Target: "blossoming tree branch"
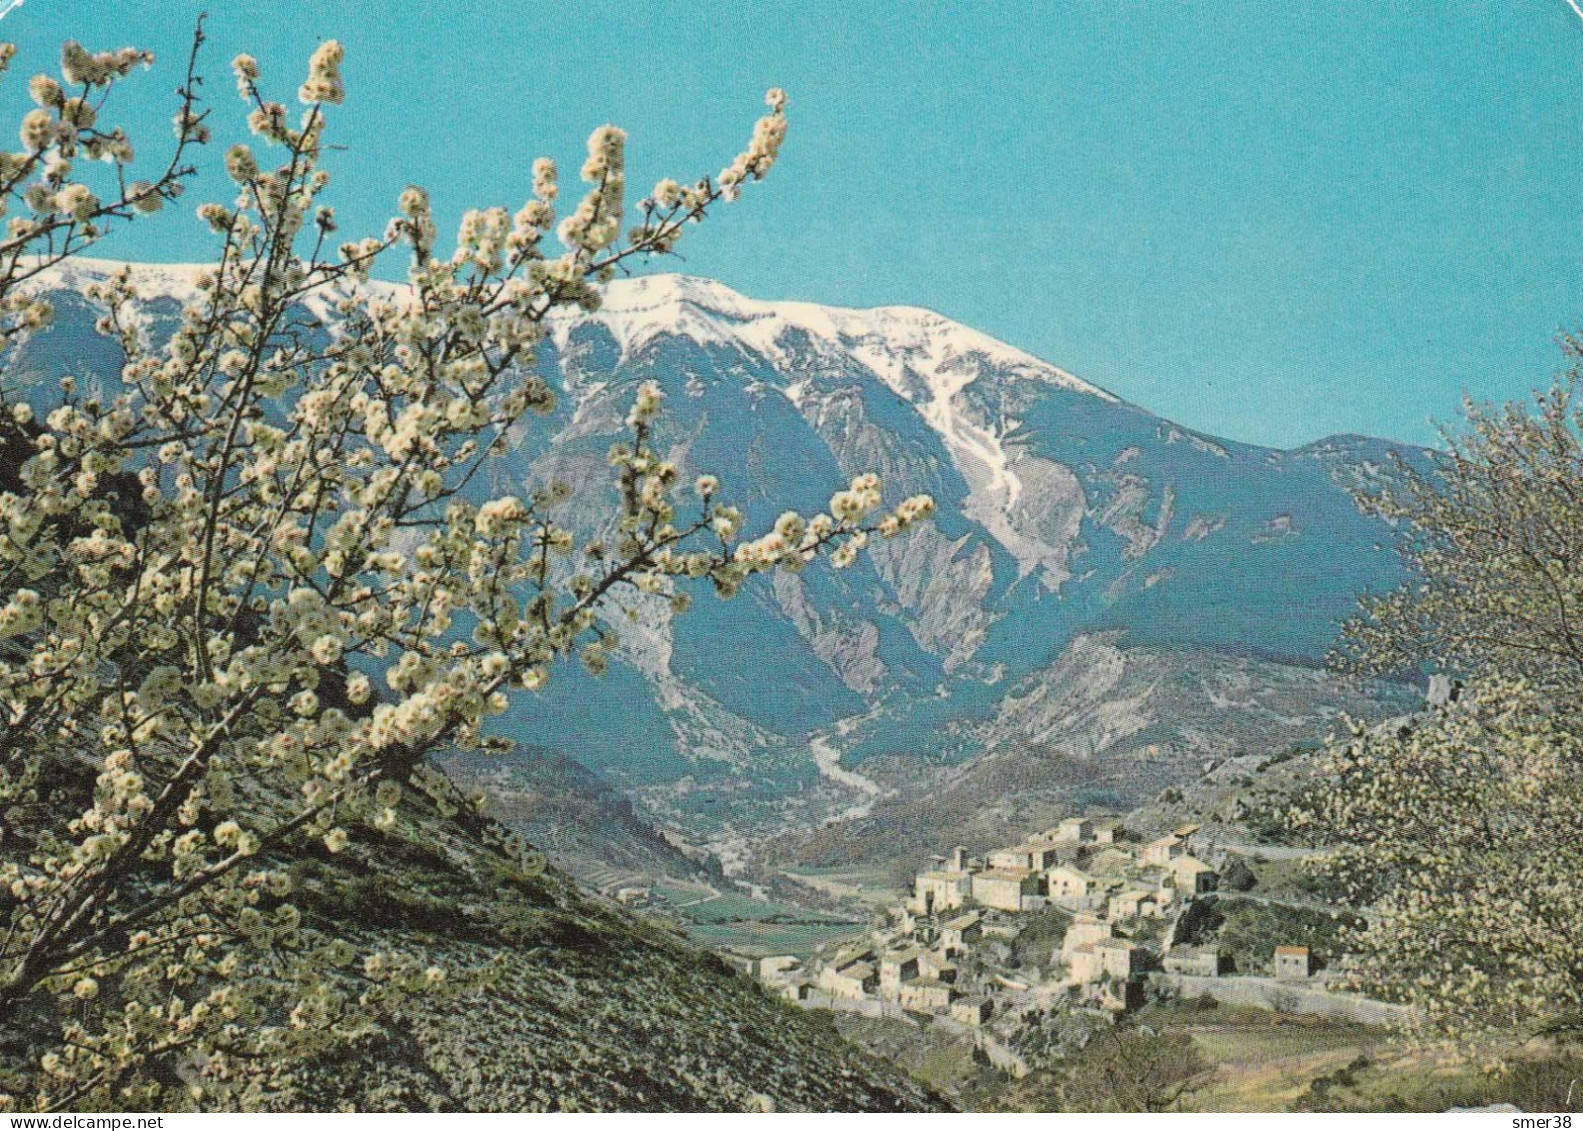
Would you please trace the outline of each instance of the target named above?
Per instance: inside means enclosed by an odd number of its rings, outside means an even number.
[[[784,95],[772,90],[747,146],[713,179],[659,182],[642,202],[628,206],[623,131],[606,125],[590,137],[581,200],[561,213],[555,164],[536,161],[526,204],[467,212],[452,252],[442,254],[427,195],[409,188],[382,235],[340,242],[322,161],[327,113],[343,99],[341,46],[327,41],[313,55],[296,112],[270,98],[257,61],[240,55],[232,66],[255,141],[224,154],[236,198],[199,208],[219,247],[171,334],[151,334],[129,272],[90,292],[125,359],[114,395],[91,396],[69,377],[45,413],[6,380],[0,434],[0,932],[0,1018],[36,1001],[57,1034],[36,1078],[0,1097],[0,1105],[45,1109],[155,1098],[177,1057],[193,1095],[220,1090],[463,981],[410,955],[368,954],[305,928],[282,859],[305,844],[339,853],[359,826],[392,827],[414,789],[445,814],[480,822],[424,756],[440,747],[488,747],[487,722],[574,657],[601,671],[614,644],[610,608],[624,593],[658,594],[682,612],[696,583],[729,597],[754,573],[800,569],[827,552],[834,567],[849,565],[870,538],[897,536],[932,513],[923,495],[883,512],[879,481],[867,474],[833,492],[826,514],[785,513],[756,535],[710,475],[685,476],[655,440],[662,393],[651,383],[635,390],[626,437],[611,450],[613,511],[599,538],[580,538],[556,516],[572,489],[556,484],[518,496],[481,498],[482,468],[507,452],[507,438],[556,402],[534,359],[552,311],[598,308],[601,286],[630,263],[672,251],[687,227],[770,171],[786,131]],[[174,155],[152,180],[129,180],[134,153],[125,131],[102,124],[108,96],[151,56],[131,49],[97,54],[68,43],[59,76],[34,77],[17,153],[0,153],[0,202],[12,216],[0,242],[0,336],[13,345],[51,323],[34,281],[122,224],[179,198],[209,131],[192,62],[179,92]],[[374,267],[395,254],[408,260],[404,287],[371,282]]]

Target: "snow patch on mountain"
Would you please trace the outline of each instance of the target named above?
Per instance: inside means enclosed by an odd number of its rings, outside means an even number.
[[[105,282],[124,270],[129,271],[131,280],[141,297],[148,299],[169,298],[184,302],[197,294],[200,275],[213,272],[212,265],[196,263],[177,264],[135,263],[85,257],[73,257],[41,270],[31,285],[41,289],[66,289],[81,292],[91,284]]]
[[[1037,569],[1052,589],[1068,576],[1062,551],[1023,531],[1015,518],[1026,489],[1019,467],[1037,461],[1005,443],[1011,422],[978,421],[961,402],[960,393],[989,372],[999,381],[1035,381],[1119,404],[1113,395],[1031,355],[928,310],[902,306],[856,309],[790,301],[772,302],[749,299],[716,282],[683,275],[654,275],[611,283],[599,312],[558,314],[549,319],[552,337],[563,348],[575,328],[595,321],[613,336],[625,361],[660,339],[683,337],[704,348],[729,350],[770,364],[785,381],[779,391],[799,408],[819,381],[818,357],[830,357],[832,371],[854,361],[912,406],[942,441],[970,489],[962,508],[1013,556],[1023,576]]]
[[[557,312],[548,318],[553,331],[561,340],[578,325],[597,320],[614,334],[626,359],[660,336],[685,336],[700,344],[742,349],[772,360],[787,360],[783,343],[789,331],[800,331],[844,354],[856,353],[882,377],[894,377],[897,358],[921,375],[954,369],[961,360],[975,355],[1020,377],[1039,380],[1119,404],[1117,397],[1042,360],[927,309],[905,306],[849,308],[794,301],[752,300],[713,280],[674,274],[658,274],[611,282],[599,312]]]

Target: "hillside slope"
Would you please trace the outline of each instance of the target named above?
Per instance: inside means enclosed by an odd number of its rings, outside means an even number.
[[[236,1075],[240,1092],[217,1101],[251,1111],[826,1110],[929,1110],[941,1101],[900,1072],[845,1043],[829,1024],[769,995],[717,958],[688,944],[671,931],[587,894],[556,870],[540,871],[509,848],[497,825],[474,816],[444,817],[426,797],[408,796],[392,828],[352,827],[347,850],[331,855],[317,839],[270,861],[291,874],[292,895],[309,938],[345,940],[354,955],[403,956],[441,971],[456,992],[418,999],[393,1019],[375,1016],[311,1061],[278,1065],[264,1082]],[[37,1072],[56,997],[40,991],[17,1016],[0,1016],[0,1093]],[[188,1092],[178,1060],[143,1064],[139,1080],[166,1089],[155,1106],[140,1092],[139,1106],[174,1111],[218,1102]],[[325,967],[317,977],[356,992],[356,976]],[[11,848],[32,842],[39,830],[11,825]],[[77,766],[75,791],[92,789],[88,775]],[[269,808],[268,795],[249,787],[253,805]],[[302,990],[281,983],[282,1001]]]
[[[887,758],[865,765],[883,792],[864,815],[812,829],[788,832],[760,850],[768,863],[821,867],[882,866],[907,877],[929,857],[958,844],[981,852],[1080,810],[1093,808],[1124,812],[1153,799],[1164,789],[1210,780],[1242,780],[1235,767],[1296,746],[1320,742],[1348,714],[1365,717],[1409,708],[1419,697],[1413,689],[1393,684],[1350,684],[1315,668],[1190,649],[1121,645],[1119,632],[1079,636],[1053,665],[1022,680],[1009,691],[994,719],[978,731],[983,751],[963,761],[921,768],[901,758]]]
[[[896,1070],[857,1051],[820,1020],[771,997],[720,961],[663,928],[585,896],[557,872],[530,879],[502,870],[500,862],[455,842],[435,854],[408,840],[404,854],[382,843],[353,859],[301,866],[308,907],[385,948],[422,950],[454,970],[500,963],[499,981],[477,994],[425,1011],[409,1031],[364,1052],[354,1073],[337,1073],[313,1086],[340,1089],[357,1107],[428,1107],[475,1110],[910,1110],[937,1107],[936,1100]]]
[[[469,790],[484,789],[490,797],[490,814],[523,836],[581,884],[608,892],[626,882],[642,884],[657,878],[706,882],[720,879],[719,864],[702,852],[686,851],[660,833],[614,784],[567,756],[530,748],[513,752],[509,759],[490,755],[449,754],[440,760],[449,775]]]

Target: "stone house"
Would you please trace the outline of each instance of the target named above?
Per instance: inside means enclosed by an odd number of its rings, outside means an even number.
[[[1080,944],[1065,952],[1064,956],[1072,982],[1083,985],[1098,980],[1103,974],[1103,962],[1093,942]]]
[[[1070,842],[1081,842],[1089,840],[1092,836],[1094,827],[1092,819],[1085,817],[1071,817],[1061,820],[1055,830],[1055,840]]]
[[[754,977],[756,970],[756,961],[749,956],[725,951],[717,952],[719,958],[738,972],[749,977]]]
[[[1100,957],[1103,972],[1118,981],[1124,981],[1130,977],[1140,954],[1139,949],[1126,940],[1115,938],[1100,939],[1091,944]]]
[[[1287,945],[1282,945],[1275,948],[1272,961],[1274,976],[1277,980],[1290,981],[1308,980],[1312,973],[1312,964],[1310,951],[1307,947]]]
[[[942,947],[951,952],[959,953],[966,950],[969,945],[981,937],[982,931],[982,916],[977,912],[969,912],[948,920],[941,926],[939,942]]]
[[[1108,918],[1118,921],[1135,918],[1165,918],[1177,902],[1177,892],[1174,888],[1166,887],[1152,889],[1133,887],[1111,895],[1107,908]]]
[[[1058,862],[1060,851],[1054,843],[1038,841],[1030,841],[989,853],[987,862],[990,869],[1022,869],[1040,871]]]
[[[882,955],[879,965],[879,986],[881,995],[893,1000],[897,997],[902,983],[918,978],[920,971],[920,956],[917,950],[905,950]]]
[[[1022,927],[1015,919],[1002,916],[988,917],[983,920],[981,929],[984,937],[1013,941],[1021,934]]]
[[[1152,892],[1148,903],[1144,904],[1142,909],[1144,914],[1156,918],[1165,918],[1173,912],[1179,901],[1179,894],[1176,888],[1166,886],[1158,888]]]
[[[834,997],[855,1000],[870,996],[878,987],[878,974],[873,964],[866,961],[859,961],[840,968],[826,966],[820,973],[818,982],[819,986]]]
[[[1143,850],[1142,861],[1145,866],[1169,867],[1172,861],[1189,853],[1189,841],[1176,833],[1171,833],[1148,843]]]
[[[1095,910],[1104,903],[1104,888],[1095,877],[1078,868],[1063,865],[1050,869],[1046,876],[1050,900],[1059,906],[1076,911]]]
[[[1186,855],[1174,859],[1169,865],[1178,890],[1186,896],[1196,896],[1214,891],[1218,885],[1218,873],[1209,865],[1191,855]]]
[[[977,1027],[988,1021],[993,1014],[993,1003],[989,998],[978,996],[971,996],[958,999],[950,1004],[950,1014],[951,1018],[960,1023]]]
[[[1020,868],[993,868],[972,875],[971,897],[982,906],[1009,911],[1027,911],[1043,905],[1040,873]]]
[[[758,974],[761,979],[770,980],[784,979],[789,973],[798,969],[801,965],[801,960],[795,956],[789,955],[763,957],[758,960]]]
[[[952,986],[933,980],[920,979],[902,984],[900,988],[899,1002],[903,1008],[914,1012],[929,1013],[943,1013],[948,1011],[955,996],[955,991]]]
[[[915,880],[913,910],[918,914],[928,916],[963,907],[973,890],[973,874],[965,870],[944,869],[920,873]]]
[[[1136,946],[1122,939],[1108,938],[1078,945],[1065,957],[1072,980],[1080,984],[1087,984],[1109,977],[1114,980],[1124,981],[1130,978],[1135,964]]]
[[[948,983],[955,983],[958,969],[947,953],[937,951],[922,951],[918,956],[918,977]]]
[[[1137,888],[1128,888],[1110,896],[1107,906],[1107,918],[1118,921],[1140,917],[1145,913],[1143,907],[1145,903],[1153,904],[1154,892]]]
[[[1222,958],[1219,950],[1209,947],[1174,947],[1163,959],[1164,969],[1169,973],[1192,976],[1213,977],[1221,974]]]
[[[1067,928],[1062,944],[1061,953],[1064,955],[1080,946],[1112,937],[1113,929],[1110,922],[1100,920],[1092,915],[1078,915]]]
[[[1121,818],[1112,816],[1092,818],[1090,836],[1093,843],[1100,845],[1109,845],[1115,843],[1120,834],[1122,826]]]

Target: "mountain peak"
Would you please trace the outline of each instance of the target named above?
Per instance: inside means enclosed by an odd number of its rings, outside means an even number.
[[[752,299],[713,279],[677,274],[654,274],[618,280],[608,286],[602,307],[594,314],[570,313],[551,318],[558,334],[563,336],[576,326],[596,321],[612,332],[627,358],[661,336],[684,336],[703,346],[735,348],[761,355],[773,361],[784,359],[783,339],[787,334],[805,335],[810,342],[859,359],[894,389],[899,385],[904,368],[927,374],[961,370],[972,361],[992,363],[1010,376],[1041,381],[1117,403],[1116,396],[1028,353],[926,308],[897,305],[863,308],[832,306],[801,301]]]

